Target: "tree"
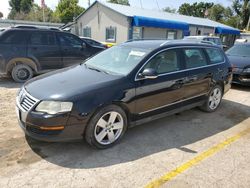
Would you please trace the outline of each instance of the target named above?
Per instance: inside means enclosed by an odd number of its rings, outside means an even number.
[[[56,12],[55,10],[54,16],[59,18],[61,21],[61,22],[65,23],[73,21],[73,18],[78,16],[79,15],[85,10],[84,8],[79,6],[78,4],[78,0],[60,0],[57,7],[56,8]]]
[[[226,11],[225,7],[221,6],[223,5],[217,4],[215,5],[208,10],[208,18],[209,18],[215,21],[222,22],[224,19],[226,15],[225,16]]]
[[[129,0],[109,0],[108,2],[116,4],[126,5],[130,6]]]
[[[39,6],[36,4],[34,4],[30,12],[27,14],[26,15],[24,19],[26,20],[35,21],[44,22],[42,21],[49,22],[60,22],[60,19],[56,17],[55,16],[53,12],[50,8],[46,6],[43,8]],[[44,12],[44,16],[45,20],[43,20],[43,14]]]
[[[168,7],[166,7],[162,10],[169,13],[176,13],[178,11],[174,8]]]
[[[33,6],[33,0],[21,0],[20,5],[20,10],[25,13],[29,13],[31,9]]]
[[[8,16],[8,18],[13,19],[15,19],[16,14],[29,13],[33,6],[33,0],[9,0],[9,4],[11,8],[11,10]]]
[[[206,15],[206,11],[211,8],[214,4],[212,3],[206,3],[202,2],[198,3],[197,2],[192,4],[186,3],[182,4],[179,8],[178,13],[181,14],[190,16],[201,17],[205,17]]]
[[[233,0],[233,6],[232,4],[233,9],[238,17],[240,17],[241,21],[241,29],[246,28],[247,25],[249,20],[250,14],[250,0]]]

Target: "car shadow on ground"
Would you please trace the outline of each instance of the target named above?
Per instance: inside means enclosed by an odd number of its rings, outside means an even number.
[[[0,87],[3,88],[7,88],[12,89],[19,88],[24,84],[22,83],[18,83],[14,82],[11,78],[0,77]]]
[[[111,148],[104,150],[96,150],[87,145],[86,141],[71,143],[46,143],[27,138],[28,143],[33,151],[49,162],[63,167],[77,169],[84,169],[101,167],[105,167],[117,164],[124,163],[140,159],[147,156],[174,148],[182,150],[183,152],[196,153],[196,152],[185,147],[185,146],[207,138],[231,128],[250,117],[250,107],[241,104],[226,100],[224,100],[221,106],[215,113],[204,113],[197,109],[189,110],[181,113],[181,114],[171,116],[129,129],[120,143]]]

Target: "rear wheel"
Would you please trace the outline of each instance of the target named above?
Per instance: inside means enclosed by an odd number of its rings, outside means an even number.
[[[18,64],[20,65],[16,65],[12,70],[11,74],[14,81],[17,82],[22,83],[27,81],[33,77],[33,72],[31,68],[27,65],[23,64]]]
[[[91,145],[95,147],[100,149],[104,149],[112,146],[118,142],[121,139],[125,132],[127,128],[127,118],[125,112],[119,107],[115,105],[111,105],[106,107],[105,107],[98,112],[98,113],[93,116],[88,125],[85,134],[86,141]]]
[[[223,95],[221,86],[217,85],[210,91],[209,95],[206,102],[205,102],[203,106],[201,106],[201,109],[204,111],[209,112],[213,112],[217,110],[220,105],[222,98]]]

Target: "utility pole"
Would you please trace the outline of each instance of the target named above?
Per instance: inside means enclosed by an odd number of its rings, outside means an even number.
[[[45,10],[44,10],[46,6],[45,1],[46,0],[41,0],[41,6],[43,10],[43,22],[45,22]]]
[[[89,1],[91,0],[88,0],[88,6],[90,7],[91,2]]]
[[[142,0],[140,0],[140,4],[142,9],[143,9],[142,2]]]
[[[247,28],[247,31],[249,31],[250,21],[250,15],[249,17],[247,26],[246,30]]]

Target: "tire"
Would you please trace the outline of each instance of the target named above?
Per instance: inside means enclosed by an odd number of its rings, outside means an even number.
[[[203,104],[204,105],[200,107],[200,109],[206,112],[210,112],[209,113],[216,111],[219,107],[221,103],[223,95],[223,91],[221,86],[217,85],[210,91],[210,92],[208,96],[207,101]]]
[[[98,149],[105,149],[111,147],[117,143],[123,136],[127,129],[127,117],[125,112],[118,106],[114,105],[110,105],[110,106],[105,107],[100,110],[92,117],[87,126],[85,133],[85,138],[88,143],[92,146]]]
[[[33,77],[33,70],[27,65],[23,64],[19,64],[15,66],[12,70],[11,74],[14,81],[19,83],[23,83],[27,81]]]

